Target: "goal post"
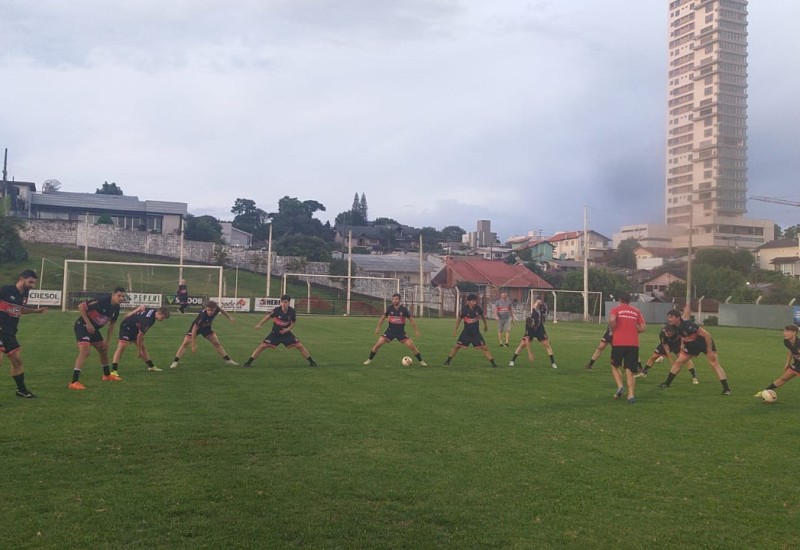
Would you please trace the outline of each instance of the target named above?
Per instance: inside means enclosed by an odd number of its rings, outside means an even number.
[[[298,311],[305,309],[305,313],[315,312],[320,313],[324,311],[334,314],[341,312],[345,315],[353,313],[363,315],[374,315],[379,301],[384,311],[391,294],[400,293],[400,279],[393,277],[356,276],[321,274],[293,273],[284,273],[282,279],[281,294],[287,294],[289,277],[306,283],[307,293],[306,299],[298,299]],[[312,294],[312,280],[328,288],[327,294],[320,292],[318,297]],[[361,300],[354,300],[353,293],[361,296]],[[338,312],[336,306],[339,302]]]
[[[130,300],[122,305],[130,307],[143,304],[157,307],[165,304],[165,296],[174,296],[181,273],[187,282],[190,292],[200,289],[203,296],[223,296],[224,270],[222,266],[168,264],[67,259],[64,262],[64,271],[62,287],[62,311],[73,309],[81,302],[94,296],[112,292],[115,287],[125,287]]]
[[[532,308],[537,299],[543,299],[550,311],[549,315],[555,324],[560,320],[568,320],[583,321],[585,317],[594,323],[595,316],[598,324],[602,323],[602,292],[596,291],[588,291],[588,311],[584,311],[584,304],[583,299],[584,291],[576,290],[531,289],[529,296],[530,303],[528,307]]]

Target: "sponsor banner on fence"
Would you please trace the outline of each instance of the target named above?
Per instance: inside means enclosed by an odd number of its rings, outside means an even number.
[[[238,298],[228,297],[215,297],[211,299],[217,302],[220,307],[225,310],[231,312],[249,312],[251,305],[251,299],[239,297]]]
[[[127,292],[126,297],[126,301],[121,304],[121,307],[126,308],[134,308],[142,305],[157,308],[162,306],[162,294],[150,293]]]
[[[800,325],[800,306],[793,306],[793,321],[795,325]]]
[[[280,298],[273,298],[259,297],[255,298],[255,302],[254,311],[266,312],[273,311],[275,308],[280,306]],[[295,299],[290,299],[290,306],[294,307],[295,303]]]
[[[62,301],[62,290],[30,290],[28,296],[28,300],[27,307],[46,306],[60,306]]]

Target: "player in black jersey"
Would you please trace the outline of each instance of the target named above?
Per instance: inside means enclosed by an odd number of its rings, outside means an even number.
[[[189,298],[188,287],[185,279],[180,279],[179,285],[176,294],[176,299],[179,305],[179,313],[184,314],[186,309],[188,305]]]
[[[0,363],[6,354],[9,358],[11,365],[11,375],[17,385],[16,396],[24,398],[33,398],[37,396],[29,391],[25,385],[23,364],[20,356],[21,348],[16,338],[17,330],[20,317],[25,314],[46,312],[47,308],[40,309],[27,307],[28,291],[35,288],[38,276],[34,270],[25,270],[20,274],[16,284],[0,287]]]
[[[651,355],[646,362],[643,370],[635,375],[635,377],[646,377],[649,371],[655,363],[661,362],[666,358],[668,358],[670,353],[675,354],[676,360],[679,355],[682,347],[682,342],[673,325],[667,324],[662,327],[659,336],[659,343]],[[690,360],[688,364],[693,384],[699,384],[694,363]]]
[[[208,301],[203,309],[193,321],[181,344],[176,353],[170,368],[178,368],[178,364],[184,353],[187,345],[191,344],[191,349],[192,353],[196,353],[197,349],[196,340],[196,335],[199,334],[209,341],[220,356],[227,365],[238,365],[225,351],[212,327],[212,323],[217,315],[221,314],[227,318],[231,323],[235,323],[235,319],[232,317],[214,301]]]
[[[134,309],[126,315],[120,325],[118,345],[113,358],[112,371],[112,376],[119,376],[118,371],[119,362],[128,344],[133,342],[137,345],[138,355],[146,364],[148,372],[162,372],[160,368],[154,365],[150,357],[144,342],[145,333],[158,321],[166,320],[171,316],[168,307],[150,308],[143,305]]]
[[[384,320],[388,320],[388,325],[387,329],[378,339],[372,348],[368,359],[364,361],[364,365],[369,365],[377,353],[381,346],[396,339],[408,347],[422,366],[427,366],[413,340],[406,335],[405,330],[405,324],[407,320],[414,329],[416,338],[420,336],[420,332],[413,317],[410,312],[405,306],[401,304],[401,295],[396,293],[391,296],[391,303],[384,314],[380,317],[375,330],[375,334],[379,334]]]
[[[267,348],[275,348],[282,343],[287,348],[296,348],[312,367],[318,366],[307,350],[291,331],[296,323],[296,310],[290,306],[291,297],[283,294],[280,299],[280,306],[276,307],[273,311],[266,314],[263,319],[256,324],[254,328],[260,328],[268,319],[273,319],[273,328],[242,366],[251,367],[254,360]]]
[[[592,355],[589,362],[585,365],[585,369],[592,369],[596,361],[600,356],[606,347],[610,344],[612,340],[613,332],[610,326],[608,326],[595,350]]]
[[[73,325],[79,352],[74,364],[72,380],[68,388],[74,390],[84,390],[85,386],[79,380],[84,365],[90,354],[90,347],[94,347],[100,356],[103,373],[102,381],[117,381],[122,379],[111,375],[108,352],[108,341],[103,339],[101,328],[108,325],[107,337],[110,339],[120,311],[120,305],[125,299],[125,289],[117,286],[111,294],[102,295],[95,299],[82,302],[78,307],[80,316]]]
[[[470,293],[467,297],[467,303],[463,307],[457,320],[453,333],[454,337],[463,319],[464,327],[455,345],[450,352],[444,364],[449,365],[458,352],[462,349],[471,345],[477,349],[481,349],[484,355],[490,362],[492,367],[496,368],[497,366],[488,348],[480,331],[479,321],[483,320],[484,331],[488,330],[487,323],[482,308],[477,305],[477,295]]]
[[[658,387],[669,388],[673,380],[679,373],[683,365],[703,352],[709,364],[717,375],[723,388],[723,395],[730,395],[731,393],[726,374],[719,362],[717,351],[711,334],[692,321],[684,319],[680,311],[672,309],[667,314],[667,322],[674,326],[682,341],[682,348],[678,357],[672,366],[666,380]]]
[[[525,321],[526,331],[515,351],[508,366],[515,366],[515,361],[523,347],[525,347],[530,361],[533,363],[534,357],[530,345],[534,338],[541,343],[548,355],[551,364],[551,368],[557,369],[552,348],[548,336],[544,327],[544,317],[538,305],[543,302],[537,301]]]
[[[788,351],[784,369],[784,373],[765,388],[766,389],[774,390],[780,387],[790,380],[800,375],[800,339],[798,339],[798,327],[792,323],[784,327],[783,332],[784,345]],[[761,390],[754,395],[761,398]]]

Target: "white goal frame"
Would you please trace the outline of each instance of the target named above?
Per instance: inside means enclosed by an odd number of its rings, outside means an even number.
[[[338,279],[347,279],[346,300],[346,315],[350,315],[351,307],[351,299],[352,287],[351,280],[356,279],[369,280],[392,281],[395,283],[395,292],[400,294],[400,279],[393,277],[383,277],[344,275],[318,274],[296,273],[284,273],[282,279],[281,294],[286,294],[287,284],[287,277],[294,277],[300,279],[305,277],[308,290],[308,295],[309,301],[311,296],[310,282],[309,278],[325,279],[329,280]]]
[[[86,269],[90,264],[95,265],[127,266],[138,267],[146,267],[171,268],[175,269],[178,276],[178,282],[182,275],[184,269],[203,269],[216,270],[218,273],[218,296],[223,296],[224,266],[191,265],[181,264],[170,264],[127,262],[101,261],[77,259],[64,259],[64,273],[62,289],[62,311],[67,311],[68,284],[70,271],[70,264],[84,265],[84,270],[83,291],[86,291]]]
[[[548,293],[552,294],[553,298],[553,304],[552,319],[553,324],[557,324],[558,302],[558,294],[575,294],[584,295],[584,291],[574,290],[542,289],[530,289],[529,294],[530,307],[532,310],[537,295]],[[602,324],[602,315],[603,293],[599,291],[586,291],[587,296],[597,295],[599,307],[597,317],[597,323]],[[589,320],[592,316],[589,311],[584,311],[584,319]]]

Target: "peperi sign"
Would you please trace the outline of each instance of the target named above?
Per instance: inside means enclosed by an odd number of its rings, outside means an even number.
[[[121,305],[121,307],[130,308],[134,308],[142,305],[155,308],[161,307],[163,294],[131,292],[127,292],[125,301]]]
[[[62,290],[29,290],[27,307],[46,306],[60,306],[62,302]]]

